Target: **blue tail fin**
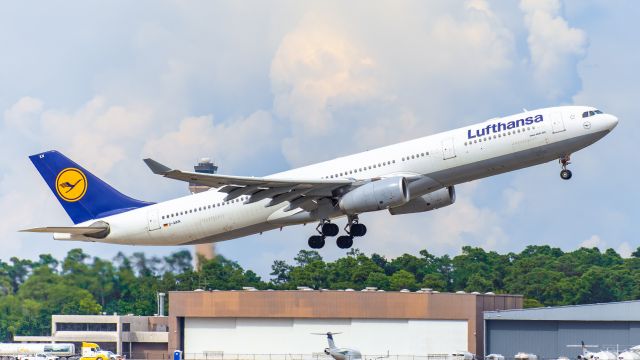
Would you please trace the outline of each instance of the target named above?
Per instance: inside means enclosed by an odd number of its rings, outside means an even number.
[[[30,159],[71,219],[76,224],[89,220],[124,212],[153,204],[131,198],[119,192],[76,163],[57,151],[53,150],[29,156]]]

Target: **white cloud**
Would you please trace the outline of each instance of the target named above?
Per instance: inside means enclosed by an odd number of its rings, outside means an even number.
[[[290,164],[297,165],[412,138],[430,133],[439,124],[449,123],[457,105],[451,96],[451,91],[463,91],[494,85],[508,74],[514,63],[515,45],[512,33],[504,26],[485,1],[472,1],[460,9],[463,16],[456,17],[450,14],[457,6],[446,7],[428,15],[433,18],[413,36],[400,35],[396,28],[387,28],[384,22],[363,33],[344,17],[322,9],[308,12],[295,28],[283,36],[271,64],[270,76],[276,114],[291,126],[291,136],[282,141],[283,152]],[[411,7],[394,12],[373,7],[371,16],[388,17],[399,22],[415,17]],[[408,83],[407,89],[412,92],[408,97],[400,98],[395,90],[398,83]],[[420,115],[416,114],[414,106],[425,107]],[[415,101],[408,106],[406,100]]]
[[[258,111],[247,117],[217,124],[211,115],[184,118],[180,123],[177,130],[168,132],[158,137],[148,140],[144,146],[143,153],[157,158],[170,164],[190,164],[195,162],[197,154],[214,154],[217,162],[224,164],[240,163],[253,156],[258,156],[273,145],[275,132],[273,123],[270,113],[263,111]]]
[[[32,136],[30,129],[35,121],[37,121],[38,116],[42,110],[44,104],[38,99],[29,96],[20,98],[20,99],[8,109],[4,113],[5,126],[11,127],[13,129],[18,131],[27,136]]]
[[[624,258],[630,258],[633,251],[634,252],[635,251],[628,242],[622,242],[617,248],[617,252]]]
[[[591,248],[596,247],[601,248],[605,248],[606,244],[600,237],[600,236],[594,234],[589,238],[580,243],[579,247]]]
[[[322,135],[334,127],[331,115],[331,108],[368,99],[377,91],[377,84],[371,72],[375,65],[373,60],[361,52],[345,35],[331,28],[329,24],[312,18],[303,20],[300,27],[284,37],[274,57],[270,73],[275,110],[278,115],[290,119],[294,126],[312,135]]]
[[[525,197],[525,192],[517,190],[513,188],[506,188],[503,192],[503,196],[505,200],[506,205],[503,211],[507,214],[512,214],[516,212],[519,208],[523,201]]]
[[[579,29],[570,27],[565,19],[560,16],[561,4],[559,0],[522,0],[520,6],[525,15],[525,22],[529,32],[528,41],[534,80],[540,88],[548,92],[548,99],[556,101],[570,94],[570,89],[576,89],[576,82],[578,78],[576,63],[585,56],[587,41],[585,32]]]

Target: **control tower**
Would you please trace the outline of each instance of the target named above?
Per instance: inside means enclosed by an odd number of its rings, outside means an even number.
[[[197,266],[199,267],[198,260],[199,256],[202,256],[206,259],[212,259],[215,255],[215,244],[199,244],[195,245],[196,261]],[[198,163],[194,167],[195,172],[202,173],[215,174],[219,168],[208,158],[201,158]],[[193,183],[189,183],[189,191],[193,194],[199,193],[210,189],[210,187]]]

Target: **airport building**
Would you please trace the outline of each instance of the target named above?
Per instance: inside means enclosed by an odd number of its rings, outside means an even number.
[[[589,351],[623,350],[640,344],[640,301],[628,301],[600,304],[568,306],[485,312],[484,317],[486,338],[485,343],[486,353],[498,353],[510,358],[519,352],[536,354],[539,359],[549,359],[564,356],[575,359],[582,349],[574,346],[583,343],[599,346]]]
[[[218,358],[230,354],[302,354],[321,353],[327,346],[326,338],[311,333],[341,332],[334,338],[338,347],[357,348],[365,355],[388,354],[406,354],[411,355],[448,354],[457,351],[468,351],[483,356],[484,334],[483,311],[515,309],[522,308],[522,296],[507,295],[456,293],[439,293],[426,290],[417,292],[349,291],[315,291],[310,289],[294,291],[250,291],[205,291],[169,292],[169,350],[181,349],[187,359],[205,357]]]
[[[102,349],[125,355],[126,358],[143,359],[167,358],[168,329],[166,316],[101,315],[52,315],[52,336],[14,336],[14,342],[41,342],[74,343],[79,352],[82,341],[97,343]]]

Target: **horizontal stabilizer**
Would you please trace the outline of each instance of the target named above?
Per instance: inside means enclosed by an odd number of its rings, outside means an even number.
[[[45,227],[35,228],[20,230],[20,232],[26,232],[49,233],[66,233],[74,235],[86,235],[95,234],[109,229],[109,226],[101,226],[99,227]]]
[[[106,238],[110,232],[110,228],[109,224],[103,221],[99,221],[94,223],[89,226],[75,226],[53,227],[44,227],[21,230],[19,231],[23,232],[52,233],[77,235],[100,239]]]

